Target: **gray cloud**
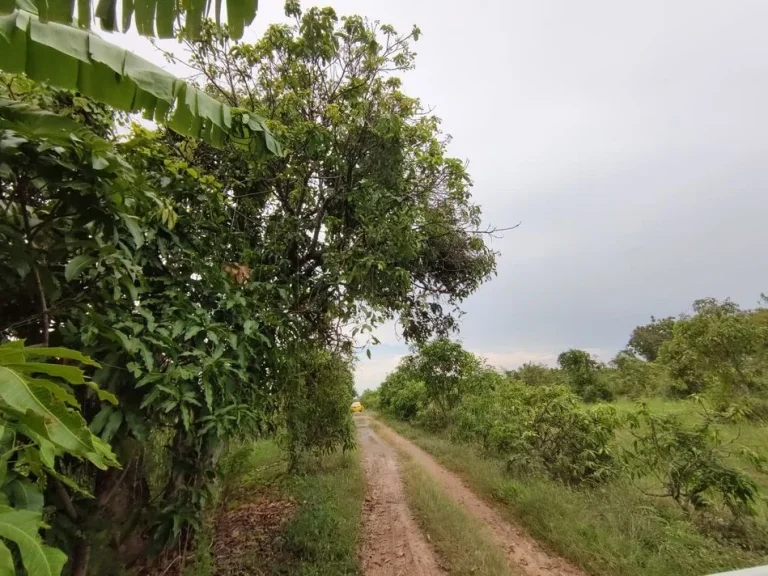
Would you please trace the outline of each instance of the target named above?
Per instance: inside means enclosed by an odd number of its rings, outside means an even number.
[[[679,314],[700,296],[731,297],[748,307],[755,304],[761,290],[768,290],[768,271],[763,263],[768,230],[764,222],[768,207],[768,138],[768,44],[761,24],[768,16],[768,4],[756,1],[582,2],[578,1],[480,2],[469,12],[464,2],[390,2],[391,18],[415,20],[425,30],[417,69],[408,79],[408,87],[436,109],[454,138],[452,152],[470,160],[476,194],[489,222],[503,226],[522,220],[522,226],[493,245],[501,253],[498,276],[467,301],[461,337],[469,348],[504,366],[536,358],[551,362],[558,352],[574,345],[607,357],[625,345],[632,328],[652,315]],[[357,1],[355,10],[365,14],[369,6]]]

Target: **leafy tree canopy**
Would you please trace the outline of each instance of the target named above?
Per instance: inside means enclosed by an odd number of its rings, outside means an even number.
[[[674,317],[670,317],[659,319],[651,316],[651,322],[646,325],[636,327],[632,333],[628,345],[629,350],[649,361],[653,361],[657,359],[661,345],[672,337],[672,333],[675,321]]]
[[[418,100],[405,94],[397,74],[412,69],[416,60],[411,45],[420,36],[417,27],[405,35],[357,16],[339,18],[332,8],[312,8],[304,12],[292,1],[285,6],[292,24],[271,26],[255,44],[236,43],[214,26],[205,27],[202,41],[188,43],[193,64],[207,80],[207,91],[234,106],[246,107],[270,118],[270,125],[285,154],[256,161],[236,149],[220,151],[204,145],[187,147],[187,155],[194,164],[224,183],[236,206],[235,229],[248,230],[254,240],[254,255],[289,280],[293,311],[325,330],[330,338],[339,324],[365,318],[369,325],[399,313],[406,337],[423,341],[432,333],[444,334],[455,327],[455,307],[495,272],[495,256],[481,238],[479,209],[470,198],[470,180],[464,163],[447,155],[448,137],[440,133],[439,119],[424,109]]]
[[[689,393],[697,392],[714,383],[726,395],[746,393],[763,386],[765,343],[768,339],[768,327],[756,320],[753,315],[744,311],[735,303],[729,300],[719,301],[713,298],[704,298],[694,302],[693,307],[695,315],[680,319],[675,323],[671,339],[662,344],[659,360],[669,368],[671,373],[685,384]]]

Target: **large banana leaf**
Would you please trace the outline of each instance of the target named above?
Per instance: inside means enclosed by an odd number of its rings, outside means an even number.
[[[199,39],[203,19],[213,15],[217,24],[221,22],[222,8],[222,0],[217,0],[213,3],[209,0],[99,0],[94,15],[100,22],[102,29],[109,31],[128,30],[134,17],[138,33],[145,36],[157,36],[161,38],[171,38],[179,28],[188,39]],[[51,21],[90,29],[92,18],[92,0],[18,0],[0,0],[0,14],[9,13],[16,9],[28,11],[39,15],[42,21]],[[236,39],[241,38],[244,28],[253,21],[257,10],[257,0],[226,0],[226,22],[231,36]],[[182,14],[184,21],[183,29],[179,25]]]
[[[239,109],[234,109],[214,99],[192,85],[169,74],[161,68],[125,50],[107,42],[91,32],[52,22],[42,22],[35,16],[19,10],[0,17],[0,70],[13,73],[24,73],[33,80],[76,91],[121,110],[132,112],[143,112],[145,117],[167,125],[173,130],[185,136],[201,139],[219,148],[229,141],[249,149],[256,155],[282,154],[281,147],[268,130],[263,118]]]

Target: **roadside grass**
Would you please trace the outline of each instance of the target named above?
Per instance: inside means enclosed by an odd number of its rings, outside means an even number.
[[[442,465],[458,474],[478,495],[496,503],[497,509],[511,521],[523,526],[532,536],[592,574],[603,576],[625,575],[634,576],[700,575],[768,563],[768,555],[749,552],[734,546],[726,546],[698,531],[676,507],[642,494],[634,487],[619,479],[599,489],[574,489],[542,477],[514,476],[506,472],[502,460],[482,456],[472,447],[451,442],[447,437],[429,433],[408,424],[378,416],[394,429],[433,455]]]
[[[220,496],[220,511],[233,510],[250,505],[257,508],[280,502],[292,502],[290,516],[280,526],[279,533],[271,535],[271,553],[265,554],[261,551],[242,555],[242,561],[226,571],[217,568],[214,574],[257,574],[323,576],[350,576],[360,574],[357,549],[365,487],[363,474],[357,452],[343,454],[338,453],[307,461],[302,471],[296,474],[289,474],[287,470],[287,456],[274,441],[246,442],[229,451],[223,462],[224,471]],[[243,530],[259,530],[251,526],[243,526]]]
[[[402,472],[408,502],[417,519],[420,526],[439,556],[442,564],[452,576],[507,576],[520,573],[514,572],[508,567],[505,554],[485,532],[481,523],[447,495],[425,471],[411,458],[400,452]]]

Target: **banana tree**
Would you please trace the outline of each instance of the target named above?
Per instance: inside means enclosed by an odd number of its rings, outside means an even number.
[[[280,145],[273,137],[263,118],[249,111],[232,108],[213,98],[193,85],[170,74],[161,68],[107,41],[90,31],[92,16],[90,0],[0,0],[0,70],[12,73],[24,73],[31,79],[75,91],[123,111],[143,113],[144,117],[165,125],[182,135],[201,139],[218,148],[229,142],[250,149],[255,156],[283,154]],[[134,18],[139,33],[148,36],[171,37],[177,31],[188,38],[198,38],[203,19],[211,12],[210,1],[186,0],[182,5],[174,0],[144,1],[122,0],[120,17],[123,31],[128,30]],[[256,0],[227,0],[227,21],[230,35],[238,37],[255,16]],[[117,31],[117,0],[100,0],[94,13],[104,30]],[[221,22],[222,2],[217,0],[213,12],[217,23]],[[180,26],[182,12],[185,26]]]
[[[208,0],[120,0],[118,10],[118,0],[99,0],[94,12],[91,0],[0,0],[0,13],[10,13],[16,9],[38,14],[41,20],[76,26],[87,29],[91,27],[93,20],[98,20],[103,30],[112,32],[129,30],[134,18],[138,34],[145,36],[156,36],[160,38],[173,38],[179,30],[189,39],[199,39],[203,19],[213,16],[217,25],[221,23],[222,1],[216,0],[214,5]],[[226,22],[230,37],[240,39],[245,27],[251,24],[257,12],[257,0],[226,0]]]

